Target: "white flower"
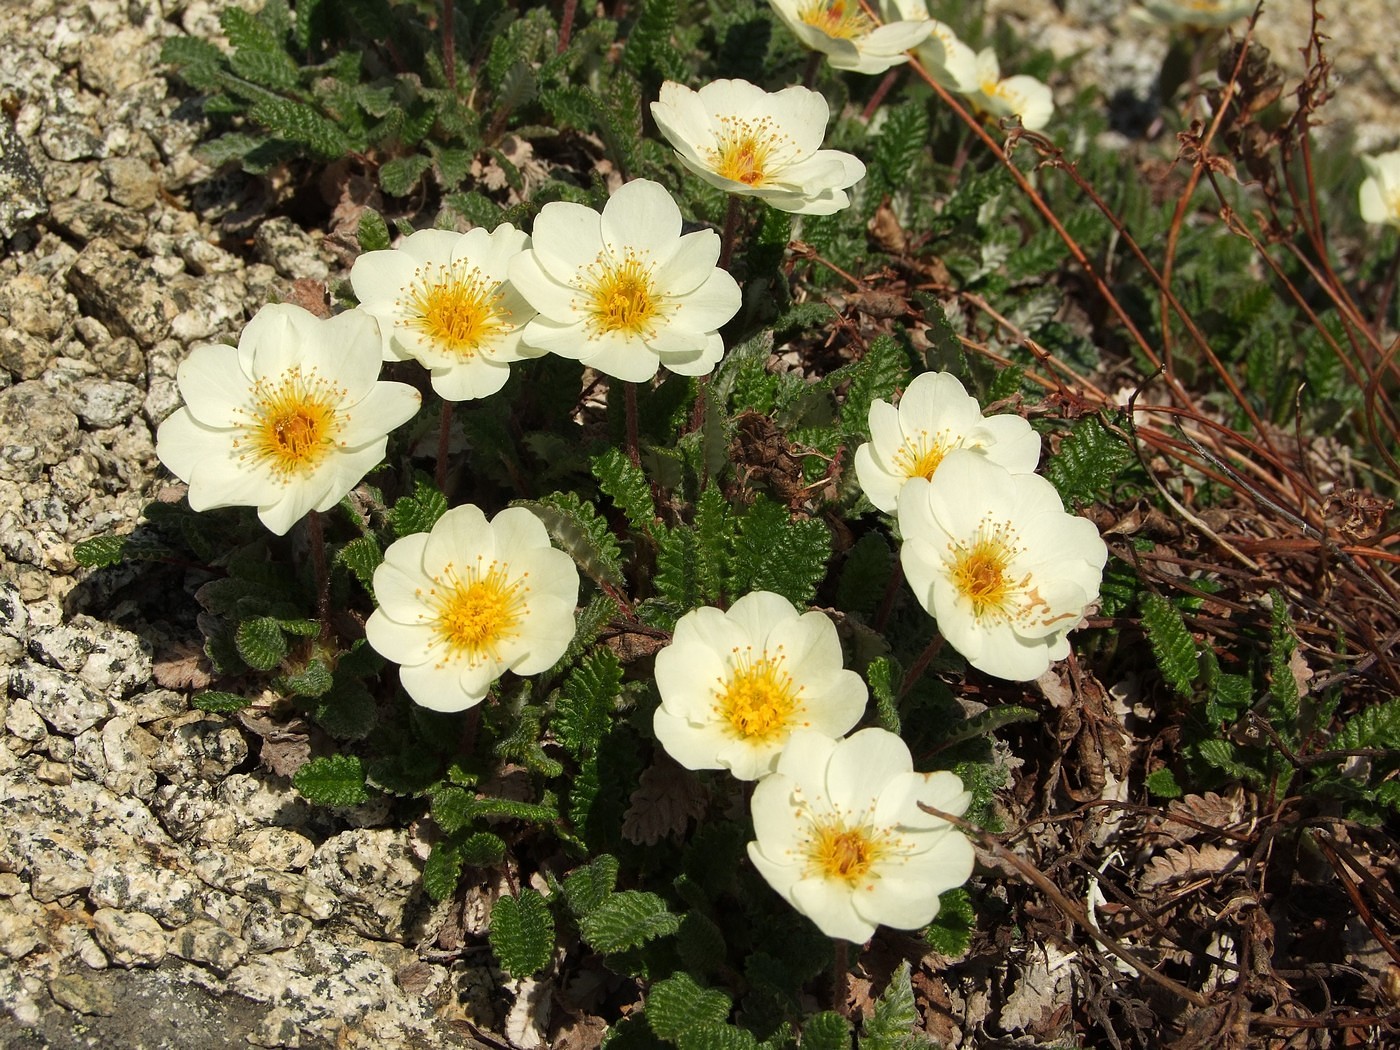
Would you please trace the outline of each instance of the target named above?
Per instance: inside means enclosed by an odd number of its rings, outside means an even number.
[[[956,448],[972,448],[1014,473],[1034,472],[1040,453],[1040,440],[1027,421],[1010,413],[983,417],[979,404],[952,374],[943,372],[919,374],[908,386],[896,407],[880,398],[871,402],[868,417],[871,441],[860,445],[853,460],[860,486],[875,507],[889,513],[895,512],[899,490],[910,477],[931,478],[946,454]]]
[[[377,381],[382,364],[378,329],[370,317],[353,311],[323,320],[292,304],[264,306],[243,330],[237,348],[219,344],[196,345],[177,369],[177,382],[186,405],[159,425],[156,450],[161,462],[189,485],[188,500],[194,511],[237,505],[255,506],[265,526],[280,536],[310,510],[329,510],[384,457],[388,432],[415,415],[421,401],[417,392],[405,384]]]
[[[742,298],[734,278],[716,266],[721,240],[711,229],[681,235],[682,216],[670,193],[657,183],[640,179],[621,187],[608,201],[601,214],[581,205],[557,201],[544,205],[535,221],[532,248],[515,256],[509,267],[510,280],[539,315],[525,326],[521,336],[527,345],[577,360],[614,378],[641,383],[652,378],[660,365],[685,376],[708,375],[724,352],[718,329],[737,313]]]
[[[400,683],[417,704],[437,711],[458,711],[478,704],[506,669],[525,676],[549,669],[562,655],[574,636],[579,574],[570,556],[552,547],[544,524],[526,508],[507,508],[488,521],[478,506],[465,505],[446,511],[429,532],[408,535],[391,544],[373,577],[373,588],[378,607],[366,623],[366,639],[377,652],[400,665]]]
[[[730,193],[758,197],[782,211],[823,216],[847,207],[851,201],[845,190],[865,176],[865,165],[855,157],[842,151],[820,149],[830,111],[822,94],[796,85],[771,94],[745,80],[716,80],[695,91],[669,80],[662,85],[658,101],[651,104],[652,115],[684,165],[715,187]]]
[[[957,37],[950,26],[934,19],[930,35],[916,50],[916,55],[926,70],[937,82],[950,90],[962,93],[976,89],[977,53]],[[923,0],[907,1],[903,6],[917,10],[923,10]],[[911,13],[905,17],[914,17]]]
[[[889,21],[880,26],[866,14],[858,0],[770,0],[770,5],[806,47],[826,54],[833,68],[867,74],[883,73],[893,66],[908,61],[907,52],[927,37],[930,31],[930,21],[926,19]]]
[[[1032,680],[1069,652],[1067,633],[1077,625],[1086,606],[1096,599],[1108,551],[1092,522],[1066,512],[1052,484],[1035,474],[1014,474],[977,452],[959,449],[947,453],[931,480],[909,479],[899,492],[898,505],[902,568],[918,600],[935,618],[941,635],[976,668],[1005,680]]]
[[[509,259],[529,246],[528,236],[507,223],[490,232],[478,227],[464,234],[432,228],[408,235],[395,249],[369,252],[356,259],[350,279],[362,310],[379,320],[383,341],[383,355],[386,360],[416,359],[430,370],[432,387],[437,394],[450,402],[484,397],[499,391],[509,376],[509,364],[528,356],[520,352],[520,329],[535,313],[506,279]]]
[[[750,803],[756,839],[748,844],[749,857],[769,884],[829,936],[862,945],[879,925],[914,930],[929,923],[939,911],[939,894],[966,882],[974,866],[974,847],[950,822],[921,810],[919,802],[955,816],[964,814],[972,798],[953,772],[915,773],[908,747],[896,734],[871,727],[839,741],[802,729],[793,734],[773,773],[757,783]]]
[[[800,614],[785,597],[760,590],[741,597],[727,612],[707,606],[690,611],[677,622],[672,643],[656,655],[655,676],[662,702],[653,719],[658,740],[675,760],[690,769],[725,768],[744,781],[770,773],[791,733],[802,727],[833,737],[845,734],[860,718],[868,701],[867,690],[859,675],[843,668],[840,642],[831,620],[818,610]]]
[[[1361,185],[1359,193],[1359,203],[1361,215],[1364,221],[1375,224],[1385,224],[1400,227],[1400,150],[1374,156],[1362,156],[1361,160],[1368,173]]]
[[[1159,22],[1185,25],[1199,29],[1225,26],[1234,21],[1251,14],[1257,6],[1258,0],[1144,0],[1144,5],[1151,16]]]
[[[989,48],[979,52],[976,59],[975,78],[971,89],[963,89],[965,95],[978,110],[994,117],[1018,116],[1024,128],[1032,131],[1041,129],[1048,123],[1054,109],[1052,93],[1046,84],[1027,74],[1001,78],[998,60],[993,50]]]

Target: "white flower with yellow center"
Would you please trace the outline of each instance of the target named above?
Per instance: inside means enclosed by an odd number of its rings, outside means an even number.
[[[600,213],[579,204],[548,202],[536,217],[531,248],[515,256],[508,269],[512,283],[539,314],[522,329],[525,345],[573,359],[621,381],[644,382],[654,377],[660,365],[688,377],[708,374],[720,360],[724,348],[718,329],[733,317],[742,302],[738,285],[726,271],[715,266],[720,250],[720,237],[710,229],[682,235],[682,215],[667,189],[654,182],[638,179],[616,190]]]
[[[1144,5],[1149,15],[1159,22],[1184,25],[1197,29],[1223,27],[1252,13],[1258,5],[1258,0],[1144,0]]]
[[[464,234],[434,229],[416,231],[393,249],[369,252],[356,259],[350,279],[361,308],[380,322],[385,360],[416,359],[430,370],[433,391],[446,400],[457,401],[485,397],[501,389],[509,376],[509,365],[528,356],[520,351],[520,330],[535,314],[506,278],[509,259],[529,246],[529,237],[506,222],[491,232],[478,228]]]
[[[299,307],[283,304],[264,306],[242,331],[237,348],[219,344],[196,345],[177,369],[177,382],[185,404],[158,427],[156,453],[169,470],[189,485],[188,502],[197,511],[227,506],[255,506],[264,525],[280,536],[310,510],[327,511],[384,458],[388,432],[414,416],[421,402],[417,392],[405,384],[377,381],[382,365],[378,330],[371,318],[353,311],[324,320]]]
[[[662,85],[658,101],[651,104],[652,115],[684,165],[717,188],[733,194],[759,197],[775,208],[792,213],[825,215],[847,207],[851,201],[845,190],[865,176],[865,165],[847,152],[820,149],[830,112],[822,94],[796,85],[771,94],[745,80],[716,80],[695,91],[669,80]]]
[[[1368,223],[1390,225],[1400,228],[1400,150],[1374,156],[1362,156],[1361,161],[1368,174],[1361,184],[1359,195],[1359,205],[1362,218]]]
[[[1002,78],[999,63],[993,50],[989,48],[978,53],[971,83],[961,90],[978,111],[996,118],[1018,116],[1024,129],[1034,131],[1043,128],[1049,121],[1054,109],[1053,96],[1046,84],[1026,74]]]
[[[887,21],[883,26],[870,17],[857,0],[769,0],[773,9],[806,47],[825,54],[833,68],[867,74],[878,74],[908,60],[907,52],[925,39],[931,30],[931,21],[927,19]]]
[[[853,461],[860,486],[875,508],[888,513],[895,512],[899,490],[910,477],[931,478],[946,454],[956,448],[973,449],[1014,473],[1033,473],[1040,455],[1040,439],[1025,419],[1008,413],[984,417],[976,399],[967,393],[955,376],[941,372],[920,374],[907,386],[896,407],[880,398],[871,402],[868,419],[872,441],[859,445]]]
[[[1066,512],[1054,487],[1038,474],[1014,474],[975,451],[959,449],[947,453],[931,480],[912,478],[899,490],[897,518],[902,539],[901,564],[918,601],[935,617],[940,634],[973,666],[1000,679],[1032,681],[1069,652],[1067,633],[1078,624],[1086,607],[1097,598],[1108,550],[1092,522]]]
[[[671,644],[656,655],[655,677],[662,701],[654,716],[655,734],[672,758],[689,769],[728,769],[740,780],[752,780],[771,772],[791,732],[803,727],[833,737],[843,735],[860,719],[869,698],[862,678],[843,667],[841,645],[832,621],[820,611],[801,613],[783,596],[759,590],[743,596],[726,611],[710,607],[697,608],[679,618]]]
[[[933,79],[950,90],[961,93],[975,86],[976,80],[977,53],[958,38],[950,26],[940,21],[932,20],[932,30],[929,36],[916,50],[916,56]],[[900,5],[906,12],[906,17],[917,17],[926,10],[923,0],[902,0]]]
[[[478,506],[465,505],[446,511],[429,532],[407,535],[391,545],[373,576],[373,590],[378,607],[366,623],[366,640],[384,657],[400,665],[400,680],[406,692],[421,706],[440,711],[458,711],[479,704],[506,669],[525,676],[549,669],[562,655],[573,637],[580,575],[568,555],[552,547],[544,524],[526,508],[507,508],[488,521]]]
[[[896,734],[870,727],[838,741],[804,729],[794,732],[773,773],[759,781],[752,794],[751,809],[756,840],[748,844],[749,857],[770,885],[828,936],[863,945],[879,925],[918,930],[938,914],[940,894],[965,882],[972,872],[975,852],[967,837],[952,824],[921,809],[919,802],[953,816],[963,815],[972,799],[955,773],[943,771],[925,774],[914,772],[909,749]]]

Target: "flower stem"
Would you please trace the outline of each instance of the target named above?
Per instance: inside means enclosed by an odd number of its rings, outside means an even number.
[[[804,86],[810,89],[813,88],[822,58],[821,52],[812,51],[809,55],[802,82]]]
[[[843,1017],[849,1019],[848,1000],[849,942],[839,939],[834,939],[834,952],[832,980],[832,1009]]]
[[[906,673],[900,691],[901,699],[909,693],[913,686],[922,675],[932,660],[942,648],[945,643],[945,638],[935,629],[933,637]]]
[[[445,492],[447,474],[451,427],[453,416],[453,402],[443,399],[440,417],[440,425],[435,473],[435,484],[440,492]]]
[[[455,26],[455,0],[442,0],[442,42],[444,70],[449,91],[455,96],[457,88],[456,75]]]
[[[899,74],[900,67],[895,66],[888,71],[864,108],[862,118],[867,124],[871,121],[875,113],[895,83]]]
[[[639,437],[638,426],[638,410],[636,385],[630,381],[624,383],[625,399],[626,440],[628,457],[633,466],[640,469]]]
[[[559,35],[557,53],[562,54],[567,50],[571,37],[572,27],[576,12],[577,0],[564,0],[559,27]]]
[[[884,592],[873,627],[876,632],[883,632],[888,622],[894,602],[905,579],[901,560],[896,556],[891,571],[890,577]]]
[[[330,619],[330,583],[324,536],[324,527],[321,513],[313,509],[308,512],[306,519],[306,529],[317,590],[317,615],[321,625],[321,639],[329,639],[333,634]]]
[[[716,265],[723,269],[728,270],[733,256],[742,212],[742,206],[738,196],[731,194],[729,198],[722,238],[721,252]]]

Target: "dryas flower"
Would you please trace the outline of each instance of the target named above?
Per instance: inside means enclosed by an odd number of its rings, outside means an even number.
[[[932,20],[932,29],[929,36],[916,50],[916,56],[933,79],[950,90],[960,93],[974,86],[977,55],[970,47],[958,38],[950,26],[940,21]],[[926,11],[923,0],[901,0],[900,6],[906,18],[921,17]]]
[[[1046,84],[1028,75],[1001,76],[998,60],[993,50],[989,48],[978,53],[971,83],[963,92],[977,110],[997,118],[1013,116],[1019,117],[1023,128],[1034,131],[1043,128],[1049,121],[1054,109],[1052,93]]]
[[[907,61],[907,52],[927,37],[931,28],[929,19],[887,21],[881,26],[867,14],[858,0],[769,0],[773,9],[797,36],[803,45],[826,55],[833,68],[867,74],[878,74]]]
[[[254,505],[264,525],[279,536],[310,511],[327,511],[384,458],[388,432],[414,416],[421,402],[418,393],[406,384],[378,381],[382,362],[378,330],[373,320],[355,310],[324,320],[293,304],[265,305],[242,331],[237,348],[219,344],[196,345],[177,369],[177,382],[185,404],[159,426],[155,451],[167,468],[188,484],[189,505],[197,511],[227,506]]]
[[[930,481],[915,477],[905,483],[898,496],[898,524],[903,541],[900,564],[920,604],[935,617],[940,634],[973,666],[999,678],[1018,681],[1032,680],[1069,653],[1068,632],[1078,624],[1085,609],[1097,596],[1108,551],[1092,522],[1066,512],[1053,485],[1036,474],[1014,474],[975,451],[959,449],[948,452]]]
[[[411,534],[393,542],[373,576],[373,590],[378,607],[366,623],[366,640],[384,657],[399,664],[401,685],[417,704],[437,711],[459,711],[478,704],[506,669],[525,676],[547,670],[561,657],[574,635],[579,576],[572,558],[552,547],[544,524],[526,508],[506,508],[489,521],[478,507],[468,504],[446,511],[428,533]]]
[[[516,255],[508,268],[512,283],[539,314],[524,327],[521,337],[526,345],[576,360],[614,378],[638,383],[653,378],[660,365],[685,376],[708,375],[724,353],[718,329],[737,313],[742,298],[737,284],[726,271],[715,266],[720,250],[720,236],[708,229],[681,235],[682,215],[667,189],[652,181],[635,180],[616,191],[600,213],[577,203],[548,202],[536,217],[531,248]]]
[[[490,232],[479,227],[464,234],[434,229],[420,230],[403,239],[395,249],[368,252],[355,260],[350,279],[361,308],[380,323],[385,360],[415,359],[430,370],[432,388],[442,399],[457,401],[485,397],[501,389],[508,377],[510,364],[528,355],[520,353],[520,329],[535,313],[506,279],[509,259],[529,246],[529,237],[506,222]]]
[[[1225,26],[1252,13],[1258,5],[1258,0],[1144,0],[1144,5],[1149,15],[1159,22],[1184,25],[1198,30]]]
[[[919,802],[953,816],[963,815],[972,799],[955,773],[943,771],[925,774],[914,772],[909,749],[897,734],[871,727],[838,741],[804,729],[794,732],[773,773],[758,782],[750,806],[757,841],[748,843],[748,856],[771,886],[829,936],[862,945],[880,925],[901,929],[920,929],[937,915],[940,894],[965,882],[973,871],[974,849],[968,839],[950,823],[921,809]]]
[[[1361,161],[1368,174],[1361,184],[1359,195],[1359,205],[1362,218],[1368,223],[1389,225],[1400,227],[1400,150],[1374,156],[1362,156]]]
[[[1040,453],[1040,440],[1027,421],[1016,415],[1002,414],[984,417],[976,399],[967,393],[955,376],[943,372],[919,374],[906,388],[896,407],[880,398],[871,402],[868,418],[871,440],[858,447],[853,461],[860,486],[875,508],[888,513],[894,513],[900,488],[912,477],[931,478],[946,454],[957,448],[973,449],[1014,473],[1034,472]]]
[[[845,190],[865,176],[865,165],[855,157],[842,151],[821,149],[830,110],[823,94],[795,85],[772,94],[742,79],[712,81],[697,92],[672,81],[663,82],[658,101],[651,104],[652,115],[684,165],[710,184],[729,193],[758,197],[777,209],[792,213],[826,215],[847,207],[851,201]]]
[[[865,683],[856,673],[843,668],[840,642],[831,619],[817,610],[800,613],[784,596],[759,590],[743,596],[726,611],[710,607],[697,608],[679,618],[671,644],[656,655],[655,676],[662,703],[653,717],[656,735],[671,757],[690,769],[726,768],[741,780],[753,780],[771,772],[790,735],[800,727],[833,737],[843,735],[860,719],[868,699]]]

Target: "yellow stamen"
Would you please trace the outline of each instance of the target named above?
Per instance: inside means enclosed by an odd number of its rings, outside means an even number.
[[[600,333],[619,331],[629,335],[643,335],[651,333],[654,321],[661,312],[662,304],[654,289],[650,269],[633,256],[629,255],[619,264],[607,264],[600,258],[592,268],[594,275],[585,289],[589,297],[586,309],[590,315],[592,323]]]
[[[809,877],[813,875],[844,882],[853,887],[867,876],[873,866],[891,850],[887,835],[876,836],[866,827],[847,827],[843,821],[816,824],[806,846]]]
[[[736,118],[726,117],[721,119],[723,126],[716,149],[710,152],[710,162],[717,174],[752,187],[762,186],[770,179],[774,165],[774,151],[786,137],[775,131],[769,119],[765,118],[755,124]]]
[[[931,480],[937,468],[946,454],[952,447],[952,442],[948,438],[946,431],[932,436],[926,431],[921,431],[917,437],[906,442],[895,456],[895,464],[903,473],[906,478],[919,477]]]
[[[1030,577],[1014,580],[1009,573],[1010,564],[1018,552],[1015,535],[1008,525],[999,524],[989,527],[984,524],[971,546],[960,546],[955,549],[951,575],[957,590],[971,602],[975,616],[980,620],[985,617],[1004,619],[1013,613],[1017,598],[1023,595]]]
[[[251,420],[244,425],[245,434],[233,442],[241,460],[249,454],[267,466],[285,482],[293,475],[307,475],[336,445],[335,439],[344,421],[336,407],[345,395],[345,391],[334,387],[314,372],[305,373],[295,366],[273,383],[261,379],[250,392],[250,404],[239,411]]]
[[[406,314],[399,324],[417,331],[437,347],[464,359],[470,359],[490,340],[512,330],[514,326],[502,315],[499,283],[490,281],[477,268],[467,269],[465,262],[452,265],[440,264],[435,267],[419,267],[406,299],[399,302]]]
[[[426,597],[428,604],[435,609],[434,633],[438,642],[445,643],[449,659],[466,658],[473,667],[488,658],[500,659],[500,644],[516,634],[527,613],[528,573],[512,580],[505,567],[494,561],[484,565],[479,557],[476,565],[459,574],[454,565],[448,564],[439,575],[432,577],[433,584]]]
[[[771,659],[765,654],[755,660],[747,653],[737,657],[734,668],[728,679],[720,681],[718,711],[739,738],[757,743],[769,742],[784,735],[793,728],[794,716],[800,713],[799,703],[802,687],[794,687],[792,676],[783,670],[784,657],[780,646],[776,657]]]
[[[818,29],[833,38],[852,40],[866,36],[874,30],[874,24],[857,3],[850,0],[812,0],[798,7],[798,16],[801,21]]]

